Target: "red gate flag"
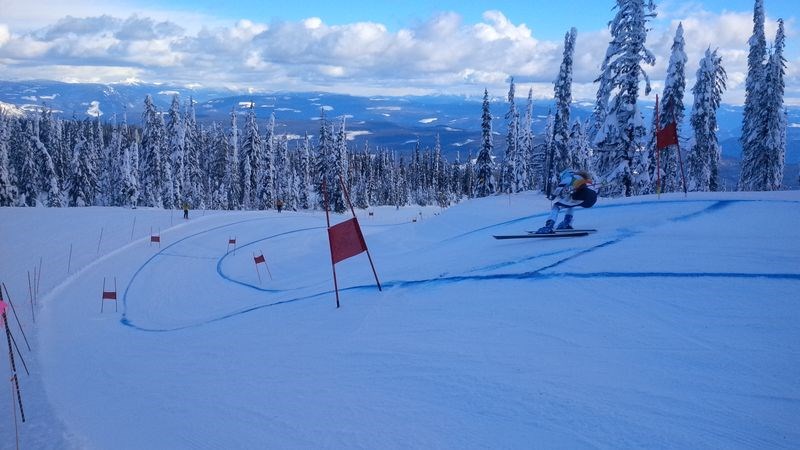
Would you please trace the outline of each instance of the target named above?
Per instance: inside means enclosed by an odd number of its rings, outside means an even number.
[[[117,300],[117,295],[116,291],[104,291],[102,295],[102,299],[107,300]]]
[[[229,239],[228,244],[231,245],[231,244],[235,245],[236,243],[236,239]]]
[[[672,145],[678,145],[678,140],[676,123],[673,121],[660,130],[656,132],[657,149],[662,149]]]
[[[333,263],[334,264],[368,250],[356,218],[354,217],[350,219],[328,228],[329,239]]]
[[[255,264],[261,263],[265,263],[265,258],[263,255],[263,254],[254,258],[255,262]]]
[[[2,300],[0,300],[0,316],[4,314],[7,307],[6,303]]]
[[[156,242],[160,243],[160,236],[151,235],[150,240],[150,242]]]

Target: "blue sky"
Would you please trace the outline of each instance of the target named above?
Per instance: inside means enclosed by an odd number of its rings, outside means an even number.
[[[357,0],[344,2],[316,1],[238,0],[229,4],[208,0],[121,0],[100,3],[95,0],[0,0],[0,75],[8,79],[50,78],[65,81],[100,82],[139,81],[228,87],[239,90],[271,91],[286,90],[317,90],[365,95],[436,94],[480,95],[485,87],[501,96],[514,75],[519,93],[532,89],[535,97],[552,97],[552,83],[560,64],[564,35],[571,26],[578,28],[573,87],[575,99],[588,101],[594,98],[596,77],[609,40],[607,24],[614,14],[612,0],[538,1],[497,1],[413,0],[388,2]],[[753,0],[666,0],[657,2],[658,17],[651,22],[647,45],[658,58],[655,66],[646,68],[656,93],[660,90],[676,26],[683,23],[689,60],[686,71],[690,90],[698,63],[707,47],[718,48],[729,76],[725,103],[742,102],[748,39],[752,31]],[[765,0],[768,40],[774,39],[777,17],[787,19],[787,103],[800,105],[800,55],[797,30],[800,7],[790,0]]]
[[[210,0],[173,0],[167,3],[177,8],[193,9],[218,17],[224,17],[234,20],[245,18],[266,22],[277,20],[297,21],[312,16],[321,17],[327,24],[338,25],[361,21],[371,21],[383,23],[391,30],[396,30],[427,19],[432,15],[444,11],[456,11],[468,22],[478,21],[485,10],[499,10],[509,17],[526,23],[544,38],[553,39],[560,38],[571,25],[580,30],[594,30],[604,27],[610,18],[614,1],[594,0],[505,0],[483,1],[459,0],[398,0],[394,1],[366,0],[349,0],[342,2],[323,0],[291,1],[274,1],[240,0],[226,3]],[[703,9],[714,14],[726,11],[747,11],[753,8],[753,0],[705,0],[691,2],[661,1],[657,2],[659,14],[673,16],[676,12],[690,9]],[[772,17],[797,17],[800,13],[800,7],[796,0],[766,0],[765,5]],[[164,1],[147,0],[139,4],[151,7],[164,6]]]

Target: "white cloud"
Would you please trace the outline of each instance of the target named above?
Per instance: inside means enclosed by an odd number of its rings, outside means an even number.
[[[383,24],[368,21],[333,26],[314,16],[297,22],[277,21],[265,25],[245,18],[232,24],[195,13],[162,9],[145,11],[121,1],[105,7],[98,15],[96,3],[86,0],[47,4],[46,8],[19,0],[4,0],[4,23],[0,25],[0,58],[7,79],[46,78],[76,81],[115,82],[130,79],[223,87],[261,91],[280,90],[316,90],[364,95],[385,95],[445,93],[478,95],[485,87],[494,95],[505,93],[510,75],[515,77],[520,98],[532,87],[536,98],[553,98],[553,83],[561,61],[563,40],[549,41],[537,39],[530,28],[499,11],[486,11],[478,23],[466,23],[456,12],[441,13],[406,28],[391,31]],[[747,41],[752,30],[752,11],[710,14],[695,4],[681,3],[661,10],[648,36],[647,46],[657,55],[657,65],[646,69],[656,87],[664,76],[673,35],[679,21],[683,23],[689,59],[687,70],[687,91],[691,88],[699,59],[707,47],[719,47],[729,79],[725,101],[740,100],[746,71]],[[611,36],[606,29],[578,31],[572,92],[575,99],[593,100],[597,88],[594,82]],[[800,60],[792,56],[787,69],[787,103],[800,102]],[[768,18],[767,32],[771,41],[775,31],[775,21]],[[786,22],[789,37],[796,33],[793,19]]]

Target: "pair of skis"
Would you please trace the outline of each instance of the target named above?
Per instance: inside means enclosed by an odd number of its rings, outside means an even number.
[[[493,237],[500,240],[507,239],[545,238],[557,238],[578,237],[585,236],[598,230],[594,229],[570,229],[568,230],[555,230],[551,233],[537,233],[533,231],[529,231],[525,234],[515,235],[494,235]]]

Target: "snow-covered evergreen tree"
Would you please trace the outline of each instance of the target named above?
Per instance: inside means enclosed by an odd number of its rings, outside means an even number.
[[[166,136],[163,118],[154,105],[151,96],[147,95],[145,99],[145,106],[142,118],[142,134],[140,148],[140,165],[139,169],[141,194],[139,201],[144,206],[164,207],[163,192],[163,185],[165,178],[163,164],[163,156],[166,152]]]
[[[753,33],[749,40],[748,71],[745,86],[745,97],[742,126],[742,134],[741,138],[742,152],[741,169],[739,183],[739,190],[761,190],[765,188],[758,182],[762,168],[760,159],[763,152],[761,139],[760,124],[763,106],[761,102],[765,87],[767,48],[765,32],[765,14],[763,0],[755,0],[753,18]]]
[[[259,160],[256,168],[258,172],[256,177],[257,183],[257,206],[261,209],[270,209],[274,207],[276,200],[286,193],[281,193],[281,189],[287,187],[281,183],[290,181],[286,179],[281,180],[281,177],[288,177],[288,173],[284,173],[286,161],[284,153],[288,152],[288,148],[280,147],[274,134],[275,122],[275,118],[273,113],[268,121],[265,134],[259,154]],[[286,203],[286,199],[282,200]]]
[[[190,97],[184,116],[184,139],[183,174],[181,186],[182,201],[186,201],[193,208],[205,208],[207,195],[206,190],[210,186],[209,165],[208,159],[212,158],[213,152],[204,151],[204,145],[212,145],[202,142],[203,135],[197,124],[193,99]]]
[[[311,205],[309,196],[311,179],[310,178],[310,163],[311,143],[309,135],[306,132],[299,152],[297,172],[298,174],[298,181],[297,185],[298,193],[298,207],[302,209],[309,209]]]
[[[494,174],[494,164],[492,154],[493,145],[492,126],[492,117],[489,106],[489,101],[488,90],[485,89],[482,106],[482,136],[480,152],[477,158],[475,180],[475,195],[478,197],[484,197],[495,193],[496,189]]]
[[[258,127],[254,106],[252,102],[250,107],[247,111],[240,146],[240,171],[241,189],[242,195],[241,200],[241,204],[244,209],[251,209],[258,208],[259,204],[257,200],[259,182],[258,177],[261,164],[260,158],[262,157],[262,141]]]
[[[171,207],[180,207],[184,199],[183,190],[183,182],[185,178],[184,165],[186,137],[185,124],[180,111],[181,107],[178,95],[173,95],[171,104],[168,115],[166,131],[167,135],[167,150],[169,157],[169,165],[172,177],[172,186],[171,190],[172,196],[169,201]]]
[[[658,130],[662,129],[672,122],[676,123],[678,136],[682,135],[681,130],[684,114],[684,104],[683,100],[685,89],[685,68],[687,61],[682,23],[679,23],[673,41],[667,74],[665,80],[659,115]],[[661,166],[661,192],[676,192],[683,189],[680,162],[679,145],[674,145],[661,150],[660,162]],[[655,155],[655,133],[652,134],[650,155]]]
[[[580,170],[591,171],[591,151],[587,135],[586,135],[583,124],[580,120],[574,120],[571,127],[568,142],[568,146],[571,150],[571,160],[568,166]]]
[[[16,188],[14,185],[14,178],[10,167],[8,155],[8,144],[10,140],[10,128],[8,125],[8,121],[4,114],[0,113],[0,206],[13,206],[16,198]]]
[[[515,176],[516,180],[523,180],[520,184],[520,190],[529,190],[534,188],[537,182],[534,178],[534,166],[533,166],[535,147],[533,129],[533,103],[532,88],[530,88],[528,94],[525,115],[520,124],[520,133],[521,139],[519,156],[521,161],[517,166],[517,172]]]
[[[761,127],[763,135],[762,142],[766,158],[764,170],[765,174],[763,189],[768,190],[778,190],[782,186],[785,163],[787,119],[784,103],[785,84],[784,79],[786,63],[783,53],[785,46],[784,20],[779,19],[777,33],[768,62],[766,69],[764,95],[762,100],[763,108],[761,118]]]
[[[572,150],[568,144],[570,131],[570,108],[572,100],[571,92],[573,59],[577,30],[572,28],[565,34],[563,57],[559,73],[554,85],[555,113],[552,134],[553,143],[550,147],[549,158],[547,165],[548,174],[552,177],[571,167],[573,159]]]
[[[72,167],[68,190],[68,196],[69,206],[90,206],[94,204],[94,196],[96,175],[92,153],[92,145],[91,140],[86,138],[83,133],[78,133],[77,140],[73,153]]]
[[[721,153],[717,135],[717,111],[720,105],[722,94],[726,86],[726,73],[721,63],[722,59],[714,49],[713,53],[709,48],[700,62],[696,77],[696,82],[692,90],[694,101],[692,111],[691,122],[694,133],[694,142],[687,161],[688,169],[688,188],[693,191],[717,191],[721,189],[718,170],[718,165]]]
[[[515,173],[517,172],[515,164],[519,162],[518,154],[520,141],[519,124],[519,115],[516,108],[515,97],[515,86],[513,77],[511,77],[509,90],[507,98],[509,106],[508,111],[505,116],[507,125],[506,148],[505,156],[501,171],[500,192],[504,193],[519,192],[517,183],[515,183]]]
[[[656,57],[645,47],[647,32],[647,21],[655,15],[655,6],[652,1],[634,0],[617,0],[617,14],[609,25],[612,37],[601,69],[600,84],[601,90],[607,90],[613,97],[602,127],[595,136],[597,173],[601,179],[600,192],[604,195],[622,195],[629,196],[633,194],[634,166],[637,155],[642,149],[642,139],[646,133],[641,113],[637,106],[640,78],[645,79],[645,94],[649,94],[650,88],[649,79],[641,66],[642,62],[653,66]],[[598,100],[607,94],[598,91]]]

